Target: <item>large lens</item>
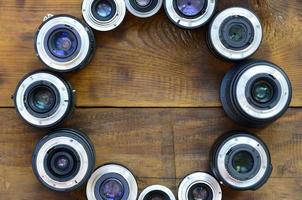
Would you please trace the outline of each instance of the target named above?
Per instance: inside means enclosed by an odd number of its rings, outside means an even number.
[[[135,0],[136,4],[141,7],[145,7],[151,4],[152,0]]]
[[[188,197],[189,200],[212,200],[212,195],[213,197],[211,190],[209,186],[201,183],[200,184],[196,184],[189,190]]]
[[[253,168],[254,164],[254,160],[252,156],[249,152],[245,151],[241,151],[237,153],[236,153],[233,158],[232,161],[232,165],[235,170],[239,173],[246,173],[250,172]]]
[[[124,188],[122,184],[119,180],[115,179],[106,179],[102,184],[100,188],[100,193],[103,198],[107,200],[121,200],[124,194]]]
[[[75,52],[77,48],[78,42],[76,37],[75,34],[70,31],[71,30],[65,29],[64,28],[55,31],[50,35],[49,40],[49,47],[50,51],[55,57],[62,58],[67,58],[73,55]]]
[[[252,95],[253,99],[259,103],[266,103],[272,100],[274,92],[273,89],[272,85],[268,82],[263,80],[259,80],[254,83],[252,89]]]
[[[198,15],[204,8],[206,4],[205,0],[177,0],[176,3],[178,9],[183,15],[191,17],[194,16]]]
[[[37,86],[39,87],[35,87],[30,93],[29,96],[29,100],[31,108],[37,112],[41,113],[45,113],[50,111],[54,106],[56,101],[56,98],[53,92],[49,87],[43,86]]]

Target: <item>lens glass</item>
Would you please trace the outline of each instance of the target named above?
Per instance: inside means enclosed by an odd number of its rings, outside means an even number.
[[[69,157],[67,157],[63,155],[61,157],[60,155],[57,159],[56,157],[55,164],[55,166],[58,170],[63,171],[69,168],[70,162],[68,158]]]
[[[178,9],[183,15],[191,17],[194,16],[198,15],[204,8],[206,4],[205,0],[177,0],[176,3]]]
[[[252,96],[255,101],[259,103],[267,103],[271,101],[273,97],[273,93],[274,94],[272,85],[267,81],[263,80],[258,80],[253,84],[252,91]]]
[[[108,0],[100,0],[96,6],[96,8],[95,6],[96,12],[99,16],[99,17],[103,18],[107,18],[108,17],[112,14],[113,8],[111,2]]]
[[[152,0],[135,0],[136,4],[141,7],[145,7],[151,4]]]
[[[56,100],[55,96],[53,92],[49,87],[43,86],[37,86],[39,87],[35,87],[30,93],[29,98],[30,106],[36,111],[40,113],[45,113],[50,111],[54,106]]]
[[[158,190],[150,192],[145,196],[144,200],[170,200],[170,197],[169,199],[168,195],[161,191],[156,191]]]
[[[249,152],[245,151],[241,151],[237,153],[236,153],[232,159],[232,165],[235,170],[239,173],[247,173],[251,171],[253,169],[254,165],[254,160],[252,156]]]
[[[191,187],[188,193],[189,200],[211,200],[213,196],[211,188],[208,185],[201,183],[197,184],[196,184]]]
[[[106,200],[121,200],[124,195],[124,188],[122,184],[119,180],[112,178],[113,179],[108,179],[103,182],[100,187],[100,193],[102,197]]]
[[[73,55],[75,52],[77,48],[78,42],[76,37],[74,33],[67,29],[61,28],[61,29],[54,31],[50,36],[49,41],[49,45],[50,51],[55,57],[60,58],[67,58]]]
[[[237,42],[239,42],[243,40],[246,36],[243,36],[246,34],[245,29],[242,25],[238,24],[235,24],[231,26],[229,30],[229,37],[232,41]]]

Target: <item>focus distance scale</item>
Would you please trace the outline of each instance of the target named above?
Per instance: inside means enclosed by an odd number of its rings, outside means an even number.
[[[69,83],[57,73],[70,72],[80,69],[88,65],[94,54],[96,47],[96,42],[92,29],[99,31],[110,31],[120,26],[124,19],[127,11],[140,18],[146,18],[155,15],[163,6],[167,16],[174,25],[184,29],[194,29],[205,25],[210,21],[207,36],[207,44],[212,53],[218,57],[228,61],[239,61],[223,78],[220,89],[220,98],[225,114],[241,125],[251,127],[263,127],[273,122],[283,115],[289,107],[292,96],[292,89],[290,81],[285,72],[277,65],[267,61],[259,60],[244,60],[254,54],[260,46],[263,38],[263,30],[260,20],[255,13],[245,8],[237,7],[231,7],[221,11],[211,20],[215,13],[218,1],[214,0],[83,0],[81,7],[83,21],[73,16],[64,14],[56,15],[47,14],[34,37],[34,43],[36,55],[48,69],[31,72],[22,79],[17,86],[13,98],[17,112],[24,121],[34,127],[51,129],[60,125],[72,112],[74,105],[74,91]],[[86,184],[86,195],[88,200],[176,200],[175,194],[167,187],[159,184],[151,185],[143,189],[138,187],[136,178],[130,170],[124,166],[112,163],[105,164],[95,169],[95,154],[93,146],[89,138],[79,131],[68,128],[54,129],[39,141],[34,150],[32,158],[32,168],[37,179],[48,189],[59,192],[68,192],[76,189]],[[237,190],[255,190],[261,187],[268,181],[273,169],[269,150],[265,143],[258,137],[246,131],[231,131],[219,138],[212,148],[210,158],[210,167],[212,174],[204,172],[193,172],[182,179],[177,189],[178,200],[223,200],[221,185]]]

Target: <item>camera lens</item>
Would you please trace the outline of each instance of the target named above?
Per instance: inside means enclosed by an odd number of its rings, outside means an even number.
[[[285,113],[290,103],[292,93],[291,84],[287,76],[284,71],[274,64],[264,61],[249,61],[247,62],[238,64],[225,75],[221,85],[220,97],[224,110],[228,116],[239,124],[251,127],[262,127],[276,120]]]
[[[184,178],[182,182],[180,184],[178,192],[178,196],[179,200],[221,200],[222,198],[222,192],[219,184],[216,180],[215,178],[208,174],[201,172],[196,172]]]
[[[129,12],[138,17],[143,18],[150,17],[154,15],[159,11],[162,6],[163,2],[163,0],[125,0],[126,6]]]
[[[82,13],[85,20],[89,26],[96,30],[101,31],[109,31],[114,29],[121,24],[125,16],[126,12],[126,6],[124,1],[116,0],[84,0],[82,6]]]
[[[235,189],[242,190],[255,190],[261,187],[268,179],[272,171],[272,168],[269,151],[264,142],[257,137],[247,132],[239,131],[232,131],[218,139],[212,150],[212,155],[211,168],[216,177],[219,181],[225,185]]]
[[[62,72],[68,72],[77,70],[82,68],[88,64],[92,57],[94,53],[95,47],[95,41],[93,33],[91,29],[85,24],[79,20],[74,17],[67,15],[58,15],[54,16],[50,15],[51,16],[45,18],[45,20],[42,24],[38,29],[35,36],[35,47],[36,53],[39,58],[46,66],[55,71]]]
[[[211,1],[207,0],[166,0],[164,4],[164,5],[167,15],[172,22],[178,26],[182,28],[190,29],[197,28],[203,25],[208,22],[215,12],[216,2],[215,0]]]
[[[158,185],[153,185],[144,189],[140,195],[138,199],[139,200],[175,200],[175,197],[171,190],[164,186]]]
[[[28,123],[33,126],[40,128],[47,128],[54,127],[58,125],[71,113],[73,106],[73,92],[70,84],[56,74],[45,71],[36,71],[25,76],[19,83],[16,89],[14,97],[14,101],[16,109],[19,115]]]
[[[262,28],[259,20],[257,16],[249,10],[244,8],[234,7],[225,10],[218,14],[213,20],[210,26],[208,36],[208,45],[214,54],[225,59],[232,60],[241,60],[246,58],[250,56],[257,51],[261,43],[262,39]]]
[[[87,186],[86,190],[87,200],[128,200],[136,199],[138,190],[136,181],[134,177],[130,171],[124,167],[119,165],[113,164],[109,164],[98,168],[92,175],[89,180]]]
[[[110,178],[106,180],[101,184],[100,191],[101,195],[103,198],[104,199],[108,199],[121,200],[124,194],[124,191],[122,183],[117,179],[114,179]]]
[[[89,139],[80,132],[70,129],[59,129],[44,137],[39,141],[34,150],[32,163],[34,172],[39,181],[46,187],[52,190],[60,192],[65,192],[73,190],[84,184],[92,173],[94,165],[95,159],[93,147]]]

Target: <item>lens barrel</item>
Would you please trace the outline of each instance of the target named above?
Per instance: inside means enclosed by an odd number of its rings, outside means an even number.
[[[164,186],[160,185],[153,185],[144,189],[141,193],[138,199],[139,200],[176,200],[175,196],[174,195],[170,189]]]
[[[124,0],[84,0],[82,4],[82,14],[84,19],[89,26],[96,30],[101,31],[108,31],[112,30],[116,28],[121,24],[124,19],[126,12],[126,5]]]
[[[272,167],[270,155],[269,151],[267,147],[263,141],[257,137],[247,132],[241,131],[231,131],[218,139],[212,150],[211,157],[211,169],[215,176],[222,184],[237,190],[255,190],[259,188],[265,184],[269,178],[272,171]]]
[[[25,76],[17,85],[14,97],[14,101],[17,112],[25,122],[29,124],[38,128],[49,128],[57,126],[63,122],[63,120],[67,118],[71,112],[74,105],[74,98],[73,91],[69,83],[65,80],[57,75],[53,73],[48,71],[43,70],[33,72]]]
[[[80,132],[72,129],[58,129],[42,138],[37,144],[33,152],[32,165],[34,173],[39,181],[46,187],[51,190],[59,192],[68,192],[76,189],[85,183],[93,172],[95,161],[95,156],[93,146],[88,138]]]
[[[96,169],[90,178],[87,184],[86,191],[86,195],[88,200],[105,200],[109,199],[128,200],[132,200],[137,198],[138,190],[137,184],[135,178],[131,172],[126,168],[120,165],[112,164],[107,164]]]
[[[218,57],[228,60],[242,60],[249,57],[257,51],[261,43],[263,35],[262,31],[262,27],[259,18],[251,11],[247,9],[238,7],[233,7],[224,10],[217,15],[211,22],[207,36],[207,41],[209,49]]]
[[[266,61],[245,61],[247,62],[240,63],[230,70],[225,76],[221,84],[220,97],[224,110],[229,117],[239,124],[251,127],[262,127],[276,120],[284,114],[288,108],[291,101],[292,91],[290,80],[282,69],[276,65]]]
[[[50,15],[45,17],[44,21],[38,29],[35,35],[34,40],[34,44],[37,57],[41,60],[43,64],[53,71],[62,72],[69,72],[81,69],[89,63],[92,58],[94,54],[96,44],[95,40],[94,35],[90,27],[78,19],[72,16],[68,15]]]
[[[182,181],[179,186],[178,193],[178,199],[181,200],[198,200],[202,199],[209,200],[221,200],[222,198],[222,191],[220,186],[216,179],[210,175],[206,173],[200,172],[195,172],[185,177]]]
[[[213,15],[215,11],[216,5],[216,0],[165,0],[164,3],[164,7],[167,15],[171,22],[172,22],[177,26],[181,28],[188,29],[194,29],[204,25],[208,22]]]

